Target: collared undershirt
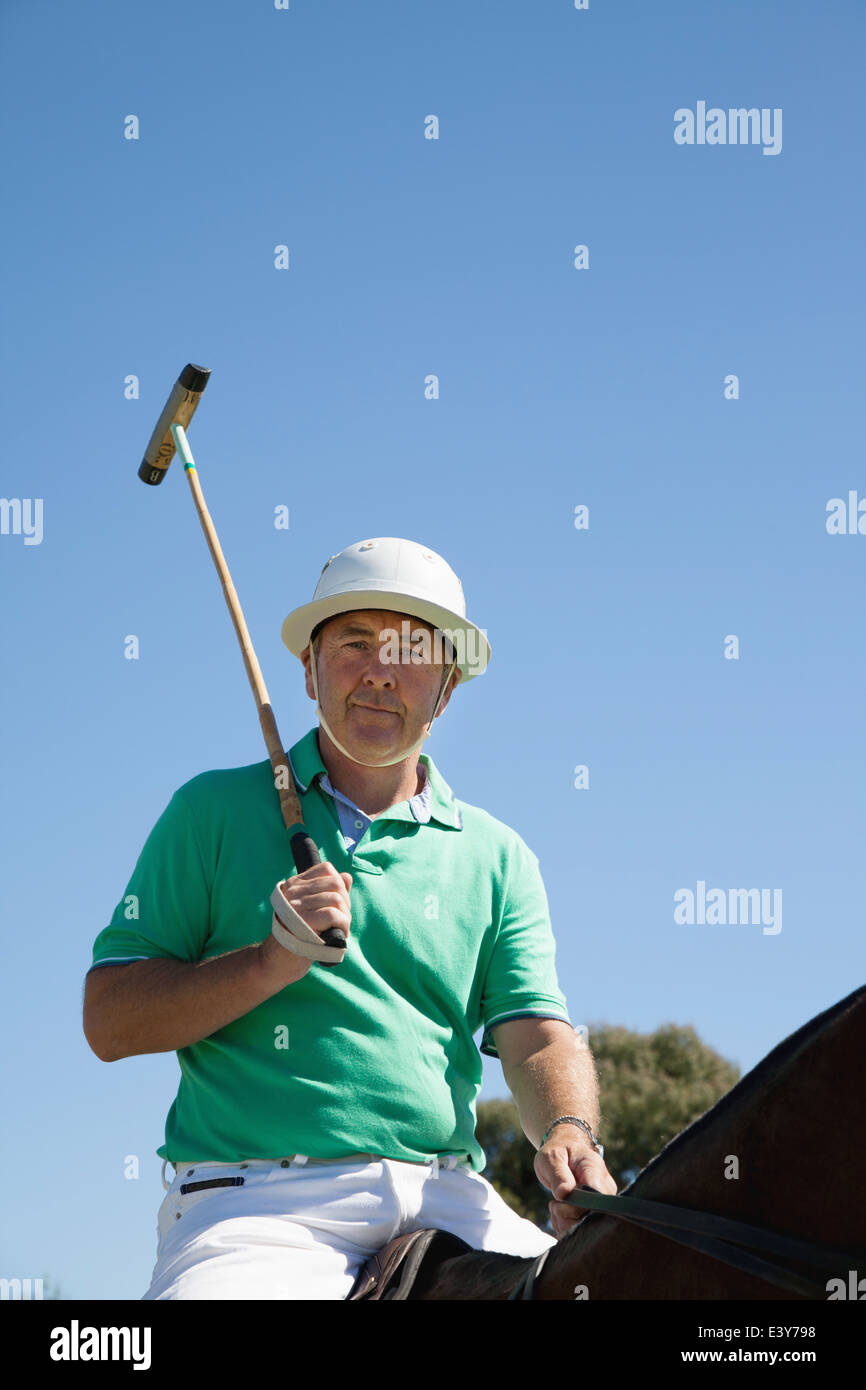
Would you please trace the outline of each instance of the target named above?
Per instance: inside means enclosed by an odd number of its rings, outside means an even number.
[[[331,783],[327,773],[320,774],[319,784],[321,789],[331,795],[336,804],[342,834],[346,844],[347,852],[351,855],[358,843],[372,824],[375,817],[370,817]],[[406,802],[416,821],[425,825],[430,821],[432,796],[426,769],[420,762],[416,770],[422,781],[422,790]]]

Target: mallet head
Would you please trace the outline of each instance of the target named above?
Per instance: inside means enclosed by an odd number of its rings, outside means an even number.
[[[175,384],[154,430],[138,471],[139,478],[147,484],[157,485],[162,482],[176,451],[175,441],[171,428],[172,424],[180,424],[186,429],[197,407],[210,375],[210,370],[191,363],[186,365]]]

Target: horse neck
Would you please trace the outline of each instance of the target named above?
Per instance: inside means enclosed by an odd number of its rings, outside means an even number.
[[[862,988],[800,1029],[772,1052],[709,1111],[664,1148],[625,1191],[630,1195],[728,1216],[786,1234],[845,1247],[866,1245],[866,1205],[856,1196],[863,1188],[863,1158],[857,1138],[866,1128],[866,1090],[857,1078],[866,1045],[866,988]],[[743,1289],[744,1276],[613,1217],[591,1213],[551,1256],[540,1291],[541,1297],[572,1297],[575,1286],[586,1285],[589,1298],[694,1297],[695,1271],[709,1284]],[[715,1296],[751,1296],[737,1292]]]

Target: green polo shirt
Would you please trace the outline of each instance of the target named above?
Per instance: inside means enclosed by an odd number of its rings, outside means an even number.
[[[547,900],[536,857],[516,832],[481,809],[457,800],[429,757],[422,754],[432,792],[429,821],[417,821],[407,800],[376,817],[350,854],[343,838],[334,799],[318,785],[324,769],[314,728],[289,751],[301,793],[304,823],[325,859],[353,876],[351,933],[345,959],[333,969],[314,964],[307,975],[212,1035],[177,1052],[182,1077],[158,1155],[173,1160],[236,1162],[246,1158],[277,1158],[298,1152],[322,1158],[367,1151],[410,1162],[450,1153],[467,1154],[478,1171],[486,1161],[475,1136],[475,1104],[481,1081],[481,1059],[472,1035],[484,1027],[480,1051],[497,1056],[490,1029],[505,1019],[533,1015],[569,1020],[564,997],[558,988]],[[149,836],[110,924],[94,941],[94,966],[158,957],[198,962],[264,940],[272,928],[271,894],[277,882],[296,872],[268,760],[245,767],[202,773],[177,790]]]

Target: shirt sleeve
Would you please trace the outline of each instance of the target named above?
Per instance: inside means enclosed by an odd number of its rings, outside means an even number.
[[[492,1038],[492,1028],[507,1020],[523,1017],[550,1017],[570,1023],[565,997],[559,989],[555,967],[555,947],[547,897],[536,856],[520,838],[516,836],[516,844],[508,863],[500,928],[485,979],[481,1004],[483,1032],[479,1051],[494,1058],[499,1055]]]
[[[109,926],[94,941],[92,967],[153,958],[169,958],[197,962],[204,953],[210,928],[210,890],[191,808],[181,789],[175,793],[149,835],[120,902],[116,906]]]

